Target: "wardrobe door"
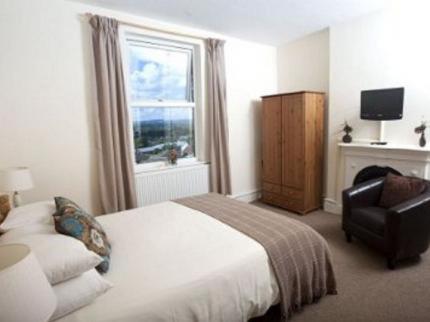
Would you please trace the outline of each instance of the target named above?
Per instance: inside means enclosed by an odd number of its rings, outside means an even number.
[[[283,153],[282,160],[282,185],[300,190],[302,190],[304,185],[304,168],[305,166],[304,151],[305,144],[304,139],[304,100],[302,94],[296,94],[294,95],[287,95],[282,97],[282,149]]]
[[[281,96],[276,97],[271,97],[263,99],[262,120],[263,123],[262,128],[262,160],[263,164],[262,169],[263,182],[280,185],[281,184],[282,176],[281,159],[282,159],[281,130]]]
[[[324,95],[313,93],[305,93],[305,107],[306,120],[305,131],[305,156],[306,161],[305,178],[306,176],[305,193],[306,199],[305,204],[307,209],[312,209],[319,208],[321,205],[323,169],[324,159],[324,132],[323,128],[324,122]]]

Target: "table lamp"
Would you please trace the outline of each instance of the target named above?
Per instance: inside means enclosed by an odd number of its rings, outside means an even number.
[[[56,307],[57,300],[52,288],[35,257],[28,246],[21,244],[9,244],[0,246],[0,290],[1,294],[0,307],[0,320],[11,322],[45,322],[49,320]]]
[[[18,191],[28,190],[33,188],[33,182],[29,168],[23,167],[12,167],[14,168],[0,169],[0,191],[9,192],[13,192],[13,202],[15,207],[19,207],[22,203],[22,201]]]

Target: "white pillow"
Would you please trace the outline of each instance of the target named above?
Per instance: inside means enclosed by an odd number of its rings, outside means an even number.
[[[32,224],[36,223],[43,224],[53,224],[53,218],[52,216],[56,211],[55,203],[52,201],[40,201],[42,202],[37,202],[11,209],[8,215],[4,221],[1,225],[2,230],[8,230],[20,227],[20,226]]]
[[[57,297],[57,307],[51,318],[51,321],[55,320],[91,303],[96,298],[110,289],[114,285],[102,277],[100,275],[95,269],[90,270],[79,276],[54,286],[53,289]]]
[[[17,228],[11,229],[4,232],[4,234],[0,235],[0,241],[11,240],[33,234],[57,234],[56,230],[54,225],[44,224],[40,223],[36,223],[34,224],[24,225]]]
[[[93,268],[102,262],[102,258],[93,252],[88,250],[82,242],[74,238],[53,232],[28,234],[29,229],[33,227],[36,231],[40,231],[43,227],[53,229],[52,226],[33,225],[33,226],[19,228],[9,231],[0,237],[0,244],[21,243],[28,245],[36,256],[47,278],[52,285],[66,280],[81,274]]]

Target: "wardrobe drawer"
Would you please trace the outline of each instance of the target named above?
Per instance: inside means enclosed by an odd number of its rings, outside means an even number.
[[[263,182],[262,190],[265,191],[275,193],[281,194],[282,188],[280,185],[273,184],[265,182]]]
[[[304,198],[304,194],[302,190],[299,190],[292,188],[284,186],[282,188],[282,194],[288,198],[290,198],[298,200],[303,200]]]
[[[287,199],[286,202],[286,208],[289,210],[302,214],[305,212],[303,200],[291,199]]]
[[[290,198],[288,198],[285,196],[263,191],[262,196],[262,201],[271,204],[281,207],[294,212],[300,213],[304,213],[304,205],[303,200],[298,200]]]
[[[265,191],[263,191],[262,194],[262,201],[285,208],[286,206],[285,197],[281,195],[272,193]]]

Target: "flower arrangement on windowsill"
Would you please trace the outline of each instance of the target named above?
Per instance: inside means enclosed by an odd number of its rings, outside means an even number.
[[[168,163],[171,165],[177,165],[178,155],[178,151],[177,153],[176,147],[175,145],[171,145],[169,150],[168,153],[167,157],[168,159]]]

